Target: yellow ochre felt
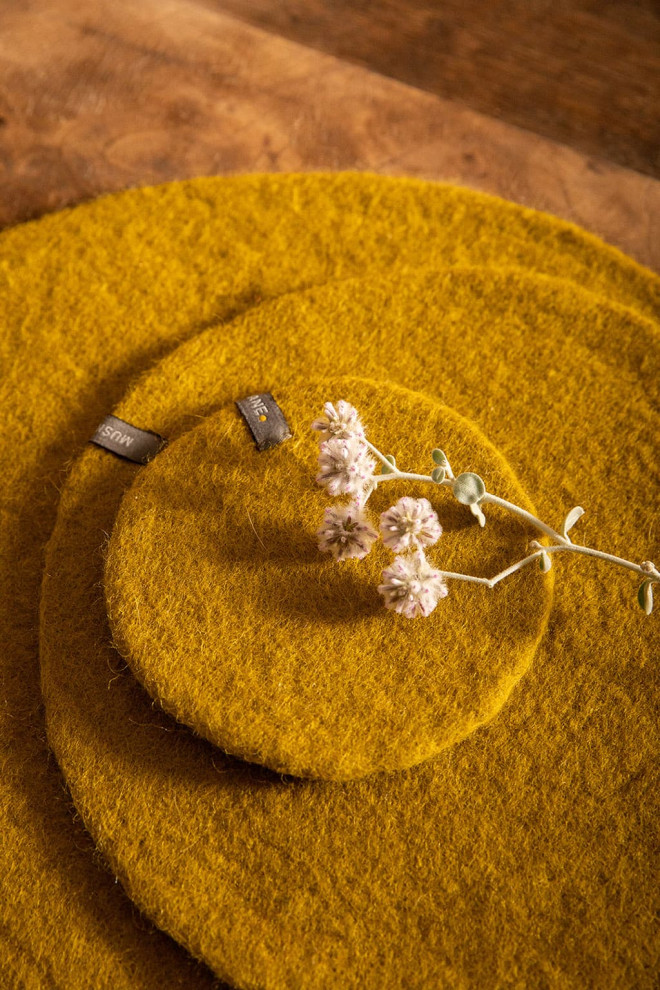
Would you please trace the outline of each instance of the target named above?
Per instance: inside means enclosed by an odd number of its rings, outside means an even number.
[[[319,553],[316,534],[327,505],[341,503],[315,484],[319,444],[310,427],[328,399],[345,398],[359,409],[373,442],[396,456],[400,469],[429,475],[433,467],[431,452],[439,444],[451,450],[455,470],[480,470],[492,491],[534,511],[505,462],[466,419],[414,392],[382,382],[328,378],[324,381],[283,386],[275,395],[295,436],[271,451],[259,452],[233,403],[182,436],[138,474],[123,502],[110,540],[104,590],[115,644],[146,688],[165,710],[229,753],[287,774],[342,780],[413,765],[456,742],[495,715],[530,662],[548,618],[552,578],[507,582],[496,595],[481,592],[469,614],[470,636],[465,636],[466,611],[443,600],[430,620],[413,624],[385,611],[377,587],[394,554],[379,541],[366,559],[337,562]],[[469,510],[436,485],[384,481],[369,501],[369,514],[376,529],[380,514],[405,494],[432,499],[445,533],[428,556],[441,569],[491,577],[527,553],[528,539],[540,535],[511,514],[483,531]]]
[[[74,465],[62,492],[58,519],[47,551],[41,615],[42,684],[50,739],[78,810],[101,850],[137,904],[163,928],[238,987],[583,987],[653,987],[660,953],[654,915],[657,890],[658,624],[637,608],[635,576],[601,562],[557,557],[551,625],[530,666],[495,719],[418,767],[344,783],[292,779],[226,756],[157,709],[112,648],[102,593],[102,550],[138,469],[91,446]],[[243,394],[292,389],[303,379],[355,374],[417,390],[469,419],[506,458],[543,518],[557,526],[573,504],[587,506],[574,538],[638,561],[657,554],[659,340],[657,327],[625,309],[558,280],[480,270],[453,271],[346,282],[277,300],[183,345],[137,384],[115,411],[123,418],[175,438]],[[470,643],[473,611],[482,596],[501,592],[512,622],[519,621],[536,574],[512,576],[520,594],[458,585],[440,606],[465,614],[462,643]],[[488,526],[503,524],[494,509]]]
[[[3,232],[0,236],[0,402],[4,424],[0,436],[0,627],[2,684],[0,801],[2,836],[0,866],[6,889],[0,908],[0,983],[29,987],[126,988],[205,987],[211,983],[189,957],[141,919],[103,864],[72,806],[46,741],[38,668],[38,606],[44,546],[51,531],[66,469],[103,418],[119,401],[131,380],[176,344],[270,296],[337,277],[433,264],[469,263],[514,266],[560,276],[654,318],[660,311],[659,279],[578,227],[497,199],[447,185],[353,174],[203,178],[110,196]],[[200,381],[195,400],[200,410],[214,390]],[[629,344],[637,324],[633,319],[623,337]],[[318,321],[316,330],[328,336],[333,328]],[[602,326],[604,335],[617,333],[616,323]],[[161,730],[146,728],[149,739]]]

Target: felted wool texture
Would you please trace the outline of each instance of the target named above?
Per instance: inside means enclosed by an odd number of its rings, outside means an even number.
[[[577,227],[494,198],[443,185],[362,175],[257,176],[200,180],[115,195],[2,232],[0,236],[0,398],[5,427],[1,434],[0,542],[2,673],[2,842],[0,861],[8,892],[0,907],[4,960],[13,981],[43,985],[134,987],[191,984],[187,961],[179,971],[173,953],[153,934],[147,937],[112,877],[106,878],[90,842],[71,809],[46,743],[37,665],[37,609],[44,545],[52,528],[64,470],[134,376],[178,342],[268,296],[334,278],[403,265],[414,270],[426,262],[441,265],[458,261],[521,267],[562,276],[651,316],[658,311],[658,278]]]
[[[658,938],[653,915],[657,892],[657,621],[637,608],[633,576],[599,562],[558,558],[550,628],[530,667],[495,720],[418,768],[345,783],[294,780],[227,758],[156,709],[110,647],[101,597],[102,547],[135,468],[91,447],[75,466],[63,492],[58,522],[48,549],[42,607],[43,687],[51,742],[85,823],[137,904],[237,986],[652,987],[658,970]],[[236,321],[230,334],[212,330],[184,346],[140,383],[116,411],[122,417],[173,437],[243,393],[285,388],[296,367],[312,380],[329,371],[395,381],[441,400],[476,424],[509,461],[543,518],[558,523],[572,504],[589,508],[573,538],[640,560],[657,552],[658,329],[626,311],[555,280],[470,271],[347,283],[278,301]],[[452,601],[470,607],[473,589],[452,589]],[[66,607],[57,591],[63,585],[72,590]]]
[[[105,573],[105,594],[114,643],[145,687],[165,710],[229,753],[280,772],[338,780],[411,766],[456,742],[495,715],[530,662],[548,619],[552,577],[521,575],[493,591],[476,587],[470,605],[441,601],[431,621],[412,623],[385,611],[377,587],[394,554],[379,541],[366,559],[337,563],[319,553],[316,534],[327,505],[343,503],[315,484],[319,444],[310,426],[328,399],[347,399],[359,410],[373,443],[395,455],[402,470],[430,475],[433,448],[450,448],[455,471],[477,469],[487,478],[490,489],[533,512],[533,508],[503,459],[465,419],[411,391],[383,382],[329,378],[317,383],[298,382],[276,392],[294,437],[271,451],[259,452],[233,402],[181,437],[140,472],[124,498],[112,534]],[[367,504],[372,524],[403,494],[432,498],[445,532],[428,557],[445,570],[492,576],[525,555],[533,530],[499,509],[484,532],[467,509],[434,485],[382,482]]]

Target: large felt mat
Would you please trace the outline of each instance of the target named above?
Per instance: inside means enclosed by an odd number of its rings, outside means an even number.
[[[2,678],[2,870],[6,891],[0,912],[3,946],[0,971],[8,985],[143,987],[205,984],[201,971],[191,971],[187,957],[146,926],[102,864],[72,808],[46,743],[38,680],[37,613],[44,544],[49,536],[66,467],[135,375],[179,341],[273,294],[336,277],[403,266],[460,262],[513,265],[561,276],[652,316],[658,312],[659,280],[598,240],[572,226],[498,200],[451,187],[358,175],[311,175],[202,180],[116,195],[4,232],[0,240],[0,390],[5,427],[0,440],[3,485],[0,494]]]
[[[632,576],[590,561],[559,560],[548,636],[498,717],[421,767],[344,784],[283,779],[225,756],[158,712],[125,670],[104,634],[101,551],[135,469],[91,447],[75,464],[62,494],[58,520],[48,549],[42,606],[43,688],[51,740],[75,802],[96,841],[141,909],[237,986],[653,986],[659,945],[654,925],[658,734],[656,728],[658,626],[638,609]],[[447,274],[350,281],[260,306],[224,329],[207,331],[163,361],[129,393],[116,415],[174,437],[246,391],[294,392],[329,367],[348,376],[355,367],[382,384],[390,380],[441,400],[480,428],[512,464],[544,518],[558,523],[571,505],[587,501],[590,514],[582,521],[584,540],[641,561],[657,528],[658,331],[618,306],[544,277],[456,269]],[[459,588],[428,619],[442,639],[444,607],[468,616],[483,589]],[[519,609],[529,593],[528,575],[517,574]],[[632,502],[629,490],[642,480],[648,498]],[[288,483],[285,472],[273,482],[275,504]]]

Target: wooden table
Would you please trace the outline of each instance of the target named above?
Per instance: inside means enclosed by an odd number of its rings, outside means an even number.
[[[205,174],[348,169],[449,180],[557,214],[590,229],[652,268],[660,271],[660,16],[651,0],[600,5],[593,0],[509,0],[493,5],[484,0],[360,0],[109,0],[2,0],[0,7],[0,225],[16,223],[108,191]]]

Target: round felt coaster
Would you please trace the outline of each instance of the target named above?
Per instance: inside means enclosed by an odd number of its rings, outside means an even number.
[[[220,753],[156,709],[111,648],[101,594],[101,548],[136,468],[92,447],[77,461],[62,493],[58,521],[48,548],[42,603],[43,690],[51,741],[79,812],[133,898],[163,927],[239,986],[653,986],[659,955],[652,911],[657,890],[654,823],[657,817],[657,622],[638,609],[632,576],[602,562],[558,559],[550,632],[498,718],[417,768],[346,783],[284,779]],[[287,299],[188,343],[141,382],[117,411],[121,417],[174,438],[242,393],[283,390],[301,377],[361,373],[435,396],[476,424],[502,450],[545,519],[559,524],[571,505],[587,503],[579,538],[637,561],[652,556],[657,540],[658,331],[627,311],[553,281],[492,273],[454,273],[340,285]],[[466,611],[465,643],[476,590],[462,586],[451,593]]]
[[[225,407],[176,441],[139,473],[123,501],[110,542],[105,578],[108,613],[115,642],[139,679],[166,710],[230,754],[298,776],[346,779],[413,765],[457,741],[495,715],[530,662],[547,621],[552,580],[509,581],[492,590],[478,588],[469,610],[463,596],[443,600],[427,621],[412,624],[385,610],[377,587],[395,555],[379,540],[365,558],[336,562],[320,555],[317,533],[327,507],[338,504],[313,480],[318,471],[318,436],[309,428],[329,398],[349,400],[360,412],[379,448],[395,454],[401,470],[428,475],[430,484],[390,480],[381,483],[368,502],[368,516],[375,535],[381,515],[401,497],[431,498],[445,534],[427,557],[445,571],[491,576],[526,555],[529,537],[540,535],[515,517],[499,511],[483,531],[468,509],[431,481],[432,450],[442,444],[456,468],[479,469],[495,493],[532,510],[506,462],[467,420],[421,395],[381,381],[330,379],[319,383],[295,383],[276,391],[294,438],[269,451],[258,451],[234,403]],[[262,323],[255,313],[252,326],[267,332],[271,315],[265,309]]]

